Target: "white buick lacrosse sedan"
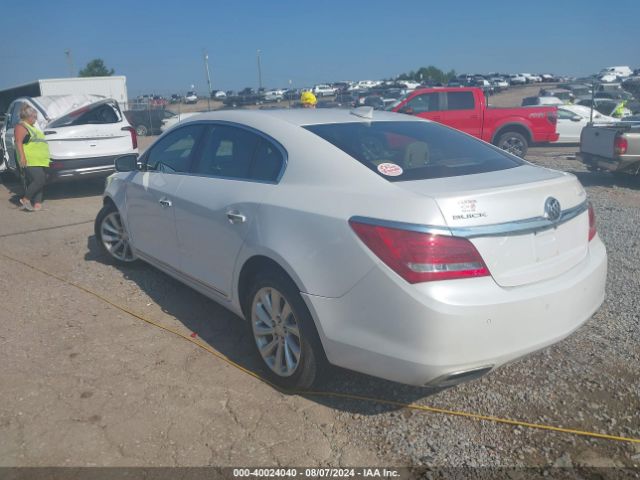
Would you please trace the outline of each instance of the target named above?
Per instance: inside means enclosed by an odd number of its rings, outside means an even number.
[[[594,215],[580,182],[573,175],[537,167],[479,140],[439,124],[399,114],[376,112],[365,106],[356,110],[220,111],[194,116],[164,134],[139,158],[129,154],[116,160],[117,173],[109,178],[95,230],[99,246],[117,262],[143,260],[201,292],[246,319],[256,350],[272,380],[285,387],[309,387],[330,363],[390,380],[416,385],[450,385],[481,376],[500,365],[561,340],[585,322],[603,303],[607,261],[605,248],[596,232]]]

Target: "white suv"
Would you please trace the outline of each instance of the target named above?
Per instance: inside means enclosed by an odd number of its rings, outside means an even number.
[[[184,103],[187,104],[193,104],[197,103],[198,99],[198,97],[196,93],[192,91],[189,91],[184,98]]]
[[[335,95],[336,93],[336,89],[326,84],[318,84],[313,87],[312,91],[316,97],[331,96]]]
[[[266,91],[264,94],[264,100],[268,102],[279,102],[283,100],[284,98],[284,91],[282,90],[269,90],[271,91]]]
[[[521,74],[514,74],[509,76],[509,83],[512,85],[521,85],[527,83],[527,78]]]
[[[0,141],[4,155],[0,160],[0,173],[6,170],[17,172],[14,132],[14,127],[20,121],[19,114],[25,102],[38,112],[37,124],[45,134],[49,146],[51,161],[48,177],[49,181],[92,177],[109,175],[115,171],[114,162],[115,158],[125,154],[138,153],[136,130],[131,126],[120,110],[117,101],[93,95],[70,95],[64,96],[21,97],[11,103],[6,114],[5,123],[0,131]]]

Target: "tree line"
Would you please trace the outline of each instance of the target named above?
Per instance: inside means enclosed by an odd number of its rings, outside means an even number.
[[[434,66],[431,65],[427,67],[422,67],[415,71],[411,71],[407,73],[403,73],[398,76],[396,80],[407,80],[421,83],[425,82],[429,82],[446,84],[452,79],[456,77],[456,73],[453,69],[448,72],[445,72]]]

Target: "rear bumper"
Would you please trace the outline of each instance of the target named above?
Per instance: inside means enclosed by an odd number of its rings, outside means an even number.
[[[640,156],[636,155],[626,155],[618,156],[615,158],[608,158],[596,155],[589,154],[582,152],[577,152],[576,156],[582,163],[591,166],[614,172],[619,171],[628,171],[631,173],[639,173],[640,167]]]
[[[89,158],[81,158],[64,160],[56,159],[52,159],[48,172],[48,182],[51,183],[72,180],[105,177],[115,172],[115,159],[122,155],[113,155],[111,156]]]
[[[328,360],[336,365],[386,379],[414,385],[453,383],[446,380],[452,376],[463,381],[475,375],[454,376],[463,372],[486,371],[559,341],[582,325],[601,305],[604,298],[607,264],[605,248],[597,235],[591,242],[587,256],[581,263],[558,277],[522,287],[502,288],[490,277],[409,285],[383,266],[377,266],[347,294],[338,299],[302,294],[316,322]]]

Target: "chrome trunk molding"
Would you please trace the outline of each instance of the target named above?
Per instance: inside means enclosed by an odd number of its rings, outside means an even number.
[[[584,201],[578,205],[562,211],[559,218],[554,222],[542,216],[515,221],[494,224],[469,227],[456,227],[423,225],[375,219],[367,217],[355,216],[349,220],[361,223],[436,235],[445,235],[466,238],[522,235],[539,232],[554,228],[575,218],[588,210],[588,202]]]

